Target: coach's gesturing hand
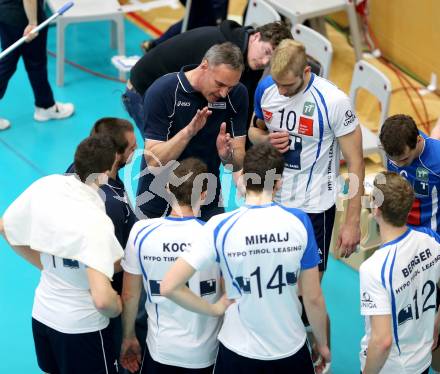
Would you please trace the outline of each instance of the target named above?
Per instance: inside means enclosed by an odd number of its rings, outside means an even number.
[[[212,111],[208,110],[208,107],[204,107],[203,109],[197,111],[195,115],[189,124],[185,128],[189,136],[192,137],[196,135],[205,125],[208,118],[212,113]]]

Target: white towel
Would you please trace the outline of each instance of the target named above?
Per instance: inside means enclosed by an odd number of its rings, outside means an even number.
[[[34,250],[64,258],[80,261],[87,266],[102,272],[111,279],[114,272],[114,263],[123,256],[123,250],[114,234],[114,227],[112,222],[105,212],[105,206],[97,191],[91,187],[83,183],[74,176],[52,175],[40,179],[35,182],[20,195],[8,208],[3,217],[6,236],[11,245],[22,245],[29,246]]]

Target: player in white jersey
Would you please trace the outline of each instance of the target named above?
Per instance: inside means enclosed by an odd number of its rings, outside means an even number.
[[[285,164],[283,179],[283,186],[276,194],[275,201],[287,206],[298,208],[308,213],[312,221],[321,258],[320,271],[325,271],[326,267],[335,213],[335,205],[338,188],[339,164],[341,150],[347,164],[350,177],[350,199],[345,223],[341,227],[338,238],[338,247],[342,256],[348,257],[355,249],[360,240],[360,201],[363,191],[364,166],[362,152],[362,137],[357,118],[346,94],[329,81],[313,74],[307,60],[304,45],[292,40],[283,40],[274,52],[271,63],[271,74],[260,82],[255,93],[254,124],[249,131],[249,138],[255,144],[268,141],[284,154]]]
[[[14,201],[4,214],[4,222],[0,221],[0,231],[16,252],[42,271],[40,281],[35,293],[32,315],[32,328],[38,365],[44,373],[76,374],[80,373],[91,374],[117,373],[118,367],[108,320],[119,315],[122,308],[121,299],[112,288],[110,281],[113,274],[115,260],[122,257],[123,252],[115,236],[112,222],[105,214],[104,205],[97,191],[104,172],[109,172],[115,162],[116,148],[109,136],[95,136],[86,139],[79,145],[75,154],[75,168],[78,176],[66,176],[56,175],[45,177],[35,182]]]
[[[132,228],[122,264],[124,271],[123,291],[122,295],[124,304],[123,319],[123,342],[121,352],[121,364],[131,371],[139,370],[140,365],[140,373],[150,374],[199,373],[212,373],[213,366],[218,349],[217,335],[220,327],[221,319],[217,317],[204,316],[187,311],[176,304],[160,295],[160,284],[166,273],[175,261],[190,248],[193,240],[199,237],[204,223],[196,218],[202,202],[206,196],[207,184],[202,179],[207,172],[207,167],[201,160],[189,158],[182,161],[175,170],[168,188],[175,200],[169,217],[138,221]],[[211,304],[217,302],[221,295],[220,267],[214,264],[205,270],[196,273],[188,282],[190,289]],[[134,331],[135,318],[138,307],[142,281],[147,295],[145,306],[148,316],[147,345],[141,361],[140,357],[140,346]]]
[[[366,333],[361,342],[361,369],[364,374],[382,373],[417,374],[427,374],[431,361],[431,350],[438,335],[439,317],[436,313],[436,288],[440,278],[440,236],[430,229],[423,227],[416,229],[409,228],[405,224],[414,199],[414,193],[409,183],[400,175],[390,172],[385,172],[376,176],[374,192],[373,213],[380,229],[380,233],[383,244],[374,254],[360,266],[360,284],[361,314],[365,316],[365,327]]]
[[[195,273],[219,261],[224,278],[227,298],[235,300],[227,309],[219,336],[220,346],[214,373],[287,373],[315,373],[306,342],[306,332],[301,318],[300,305],[297,294],[298,283],[302,286],[305,295],[304,301],[317,342],[318,350],[326,361],[330,361],[330,352],[327,345],[326,326],[326,309],[320,286],[318,269],[319,257],[310,220],[306,214],[297,209],[284,207],[272,201],[273,193],[280,187],[284,161],[282,156],[270,143],[251,147],[245,155],[243,169],[246,182],[246,204],[237,210],[215,216],[203,227],[203,233],[190,250],[184,253],[167,274],[161,284],[161,293],[189,310],[210,315],[218,313],[218,305],[212,306],[185,287],[185,283]]]

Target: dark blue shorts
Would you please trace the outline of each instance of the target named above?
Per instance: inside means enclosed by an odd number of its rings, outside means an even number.
[[[219,350],[214,370],[214,374],[275,374],[315,374],[315,372],[309,351],[306,344],[297,352],[293,355],[288,357],[276,360],[263,360],[253,359],[241,356],[230,350],[220,343]]]
[[[334,223],[335,217],[336,207],[335,205],[327,210],[321,213],[308,213],[308,215],[311,220],[315,235],[316,241],[318,246],[320,258],[319,269],[320,272],[324,272],[327,267],[328,257],[330,249],[330,245]]]
[[[113,347],[112,335],[109,327],[99,331],[89,333],[73,334],[62,333],[47,326],[32,318],[32,327],[38,364],[42,371],[51,374],[113,374],[118,373],[117,357]]]
[[[213,365],[206,368],[197,369],[193,369],[185,368],[163,364],[156,361],[152,358],[147,347],[146,346],[144,353],[139,374],[213,374]]]

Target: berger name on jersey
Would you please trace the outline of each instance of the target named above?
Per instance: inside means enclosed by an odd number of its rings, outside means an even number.
[[[312,74],[309,83],[305,90],[292,97],[280,96],[276,85],[270,75],[260,82],[255,95],[255,116],[265,122],[266,126],[270,132],[285,131],[289,132],[290,138],[290,149],[284,154],[285,160],[285,169],[283,175],[283,185],[281,189],[275,196],[276,201],[288,206],[299,208],[309,213],[318,213],[328,209],[335,203],[338,191],[337,178],[339,171],[340,150],[337,138],[353,132],[358,125],[358,121],[351,107],[349,98],[331,82]]]
[[[431,347],[432,343],[436,304],[436,286],[440,277],[440,238],[432,231],[421,227],[418,231],[409,229],[401,236],[390,242],[386,243],[360,266],[361,314],[365,316],[366,333],[361,342],[361,369],[365,366],[366,352],[371,335],[371,324],[369,315],[391,315],[393,336],[393,343],[390,353],[380,374],[393,373],[420,373],[430,366],[431,358]]]

